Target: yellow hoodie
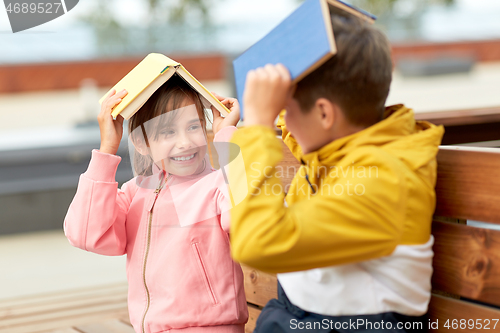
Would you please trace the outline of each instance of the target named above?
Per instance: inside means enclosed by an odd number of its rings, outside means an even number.
[[[232,255],[235,260],[265,271],[276,273],[306,270],[328,266],[357,263],[390,255],[398,245],[413,245],[424,244],[429,241],[432,215],[435,207],[436,155],[444,131],[443,127],[415,121],[413,111],[401,105],[386,108],[385,120],[354,134],[336,140],[324,146],[317,151],[302,155],[300,148],[291,134],[285,127],[282,114],[278,123],[282,130],[283,140],[302,164],[293,180],[286,197],[287,207],[283,204],[285,193],[279,177],[288,171],[276,167],[283,157],[281,143],[272,129],[262,126],[247,127],[236,132],[231,141],[240,147],[244,161],[248,194],[245,199],[231,210],[231,235]],[[230,167],[228,179],[242,181],[241,175]]]

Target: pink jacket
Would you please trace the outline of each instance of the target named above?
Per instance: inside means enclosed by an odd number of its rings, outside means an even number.
[[[168,182],[159,192],[146,183],[158,185],[162,174],[157,173],[140,181],[135,177],[118,189],[115,174],[121,158],[94,150],[88,170],[80,177],[77,192],[69,208],[64,224],[65,233],[71,244],[82,249],[100,254],[117,256],[127,254],[128,302],[130,320],[137,333],[176,332],[180,329],[184,332],[242,332],[248,317],[241,267],[230,258],[228,213],[228,194],[222,173],[211,168],[209,163],[201,175],[186,177],[170,176]],[[219,131],[213,141],[228,141],[236,128],[232,127]]]

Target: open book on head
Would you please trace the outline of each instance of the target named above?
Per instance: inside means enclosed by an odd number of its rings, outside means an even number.
[[[144,104],[158,88],[159,88],[175,74],[180,76],[186,82],[206,100],[209,104],[213,106],[224,116],[228,115],[230,111],[209,91],[179,63],[169,58],[162,54],[152,53],[145,57],[142,61],[123,78],[98,101],[101,103],[113,88],[117,91],[126,89],[128,93],[123,99],[112,111],[112,116],[115,118],[120,115],[127,120],[133,116]],[[209,108],[209,105],[204,106]]]
[[[347,16],[351,15],[356,16],[372,24],[376,17],[365,11],[358,9],[339,0],[306,0],[305,2],[263,38],[253,45],[233,62],[237,92],[237,96],[240,101],[241,117],[245,117],[242,100],[247,73],[251,70],[270,64],[276,64],[281,63],[287,67],[290,72],[293,82],[296,83],[331,58],[336,52],[336,48],[331,20],[331,15]]]

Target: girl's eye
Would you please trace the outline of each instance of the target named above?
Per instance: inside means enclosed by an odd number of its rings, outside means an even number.
[[[164,135],[169,136],[175,134],[175,131],[173,130],[165,130],[161,131],[161,134]]]
[[[194,131],[199,129],[200,128],[202,127],[199,125],[192,125],[194,126],[190,126],[189,129],[190,131]]]

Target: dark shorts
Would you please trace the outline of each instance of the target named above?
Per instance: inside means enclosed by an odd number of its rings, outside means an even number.
[[[349,333],[353,332],[360,333],[386,333],[391,332],[396,333],[423,332],[427,332],[428,321],[425,316],[417,317],[403,315],[393,312],[370,315],[342,316],[327,316],[305,311],[290,303],[288,298],[278,282],[278,299],[273,299],[269,301],[263,309],[257,321],[254,333],[274,333],[317,332],[321,333],[332,332]]]

